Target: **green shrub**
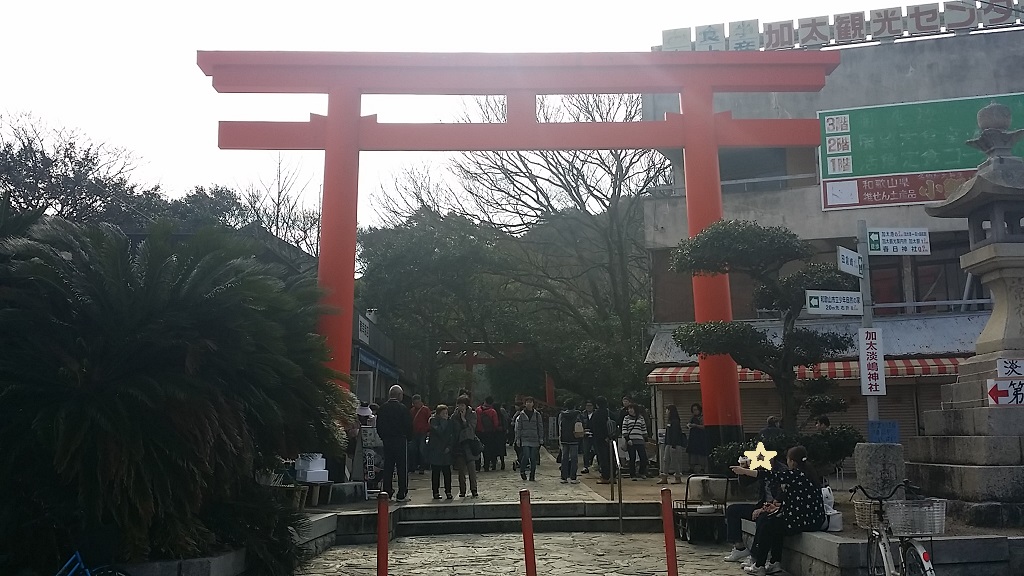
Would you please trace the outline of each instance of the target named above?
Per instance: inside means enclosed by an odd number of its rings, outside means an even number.
[[[808,457],[814,467],[823,474],[829,473],[844,459],[852,456],[857,443],[864,442],[864,438],[858,430],[846,425],[837,425],[822,433],[794,435],[781,434],[764,441],[765,449],[782,453],[792,446],[803,445],[808,451]],[[753,439],[740,443],[736,442],[718,446],[713,450],[710,458],[713,465],[720,470],[736,464],[745,451],[755,450],[760,439]]]
[[[344,434],[339,422],[353,413],[352,397],[333,382],[340,377],[325,366],[330,353],[315,328],[323,311],[314,277],[292,275],[253,259],[254,248],[222,233],[205,231],[183,240],[159,226],[138,246],[111,226],[80,227],[54,218],[34,225],[25,235],[0,238],[0,457],[0,553],[11,566],[31,566],[50,574],[89,535],[107,534],[117,560],[127,562],[201,556],[237,543],[241,534],[264,534],[268,558],[288,551],[271,543],[279,540],[283,524],[259,524],[260,530],[242,531],[254,514],[272,514],[252,490],[254,462],[313,449],[330,457],[344,453]],[[270,573],[290,563],[286,554],[279,562],[263,561]]]

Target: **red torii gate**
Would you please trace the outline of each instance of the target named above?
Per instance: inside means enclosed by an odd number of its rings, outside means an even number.
[[[821,137],[816,119],[778,119],[736,120],[712,110],[715,92],[817,92],[840,61],[839,52],[734,52],[566,53],[544,54],[259,52],[198,52],[198,64],[220,93],[312,93],[329,95],[327,116],[311,115],[310,122],[219,122],[219,144],[222,149],[277,150],[325,150],[319,269],[319,282],[327,291],[326,304],[340,312],[323,318],[320,327],[334,353],[330,366],[346,374],[350,370],[358,192],[359,151],[438,151],[600,149],[684,149],[684,173],[689,234],[693,236],[723,215],[718,159],[718,147],[756,147],[817,146]],[[506,95],[507,122],[482,124],[379,124],[374,116],[361,117],[362,94],[471,95]],[[669,115],[664,121],[617,123],[539,123],[536,114],[537,95],[581,93],[680,93],[681,114]],[[712,438],[728,441],[742,437],[737,367],[727,355],[700,359],[701,390],[706,420]],[[694,308],[696,321],[732,320],[728,276],[693,277]]]

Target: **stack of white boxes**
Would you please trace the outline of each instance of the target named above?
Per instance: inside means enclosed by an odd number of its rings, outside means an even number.
[[[307,453],[299,455],[295,462],[296,480],[300,482],[328,482],[328,472],[326,469],[326,461],[320,453]]]

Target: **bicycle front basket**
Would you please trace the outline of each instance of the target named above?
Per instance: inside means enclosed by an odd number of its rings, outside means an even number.
[[[867,530],[872,529],[882,529],[883,527],[879,521],[877,511],[879,506],[878,502],[866,500],[855,500],[854,502],[856,523],[859,527]]]
[[[946,500],[940,499],[922,499],[920,500],[896,500],[886,502],[885,511],[887,519],[894,535],[900,536],[923,535],[935,535],[944,533],[946,505]]]

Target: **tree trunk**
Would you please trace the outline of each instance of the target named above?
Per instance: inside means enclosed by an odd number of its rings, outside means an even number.
[[[782,424],[782,429],[788,434],[796,434],[798,430],[797,418],[799,409],[799,403],[796,394],[795,377],[784,381],[776,381],[776,385],[780,401]]]

